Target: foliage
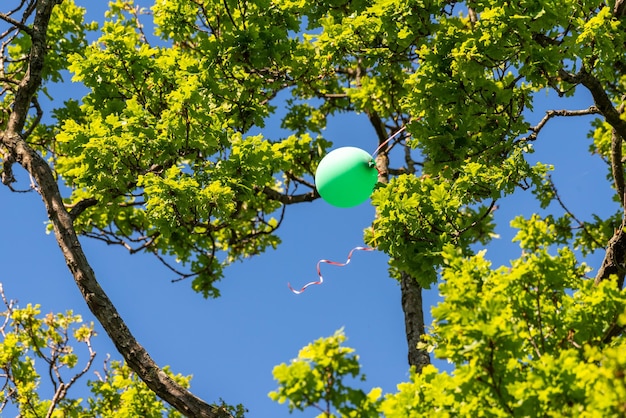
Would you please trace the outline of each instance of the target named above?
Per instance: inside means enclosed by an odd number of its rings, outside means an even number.
[[[99,379],[95,381],[90,381],[89,385],[93,396],[88,399],[88,416],[96,417],[101,416],[120,418],[133,417],[159,418],[166,416],[173,418],[183,416],[170,406],[166,406],[132,371],[128,366],[116,361],[112,361],[109,368],[105,362],[104,374],[98,374]],[[173,376],[168,368],[163,369],[173,378],[185,387],[189,386],[190,378],[179,375]]]
[[[170,406],[163,403],[136,375],[126,364],[115,361],[106,364],[103,373],[95,372],[99,379],[87,382],[92,395],[85,400],[68,397],[69,391],[92,367],[96,354],[92,347],[92,338],[96,335],[91,324],[83,324],[80,316],[71,312],[42,315],[39,305],[28,305],[24,308],[17,307],[15,302],[6,300],[4,294],[0,292],[6,308],[0,315],[4,320],[0,329],[3,340],[0,344],[0,378],[3,382],[0,397],[0,412],[11,404],[19,410],[22,417],[128,417],[178,417],[183,416]],[[190,377],[175,375],[165,368],[167,374],[185,387],[189,386]],[[43,369],[50,378],[50,384],[45,384],[39,371]],[[79,360],[79,354],[87,356],[87,360]],[[53,392],[49,399],[43,393]],[[237,409],[223,404],[234,411]],[[240,408],[239,416],[244,416]]]
[[[157,0],[149,11],[130,1],[114,0],[94,42],[87,44],[87,34],[98,26],[83,21],[83,11],[68,0],[57,5],[49,28],[41,94],[67,70],[89,91],[84,97],[67,102],[53,112],[55,120],[42,123],[42,109],[35,95],[23,138],[47,157],[59,181],[68,186],[65,202],[78,233],[135,251],[150,251],[206,298],[220,296],[216,284],[226,266],[279,245],[277,232],[288,204],[317,199],[311,179],[319,159],[331,145],[322,135],[328,118],[348,111],[366,115],[380,144],[393,132],[404,131],[383,149],[378,159],[381,182],[371,197],[378,214],[364,234],[367,243],[388,254],[392,277],[410,276],[421,289],[438,284],[444,301],[433,309],[433,327],[422,345],[456,366],[450,374],[428,367],[380,401],[378,389],[367,393],[343,382],[361,376],[358,360],[341,332],[305,347],[293,362],[273,370],[280,388],[270,396],[289,405],[290,411],[317,407],[327,416],[401,416],[442,415],[605,416],[625,414],[623,330],[626,325],[623,284],[625,244],[619,248],[625,224],[623,151],[626,31],[623,1],[591,0],[509,1],[385,0],[325,1],[289,0]],[[549,174],[552,166],[528,162],[543,129],[553,118],[601,115],[590,126],[590,152],[607,162],[608,178],[616,190],[613,215],[580,221],[562,202]],[[59,370],[77,365],[69,343],[68,325],[79,321],[70,314],[38,320],[36,307],[6,314],[3,362],[7,391],[3,398],[39,415],[53,407],[79,412],[79,403],[64,397],[40,402],[33,357],[48,363],[57,391],[65,387]],[[482,249],[495,235],[494,213],[498,202],[518,191],[530,191],[546,215],[512,219],[523,254],[508,266],[493,269]],[[91,409],[108,415],[120,401],[128,414],[162,414],[162,405],[125,367],[113,362],[102,381],[91,384],[95,395]],[[29,20],[16,24],[2,36],[1,110],[8,116],[14,104],[18,82],[28,74]],[[533,114],[535,97],[548,90],[566,98],[585,90],[594,98],[587,108]],[[604,247],[616,274],[589,279],[587,266],[579,258]],[[1,148],[3,183],[10,185],[15,156]],[[286,134],[270,138],[263,129],[269,118],[278,118]],[[91,334],[82,330],[74,338],[88,345]],[[149,15],[154,33],[143,31]],[[141,407],[126,399],[144,398]]]
[[[79,315],[75,315],[70,311],[65,313],[41,315],[39,305],[29,305],[25,308],[17,308],[14,303],[6,300],[0,287],[0,293],[4,302],[6,309],[0,316],[4,318],[0,331],[2,338],[0,345],[0,378],[3,382],[0,397],[0,412],[10,403],[18,408],[21,416],[28,417],[53,416],[77,416],[82,409],[79,400],[66,397],[67,391],[91,366],[95,356],[91,346],[91,339],[94,335],[93,324],[85,325]],[[47,368],[47,373],[50,377],[53,393],[52,399],[41,399],[40,395],[41,377],[35,367]],[[90,356],[82,369],[74,372],[78,362],[78,357],[74,350],[74,344],[84,344]]]
[[[288,365],[284,363],[275,367],[273,371],[274,378],[278,381],[279,388],[269,394],[270,398],[280,403],[288,402],[290,412],[294,410],[303,410],[312,407],[321,411],[320,417],[378,417],[377,409],[381,392],[380,388],[373,389],[367,394],[361,390],[352,388],[343,382],[347,379],[365,380],[365,376],[360,374],[360,367],[357,356],[351,348],[341,345],[347,340],[342,330],[338,330],[333,336],[326,338],[321,338],[301,349],[297,358]]]
[[[124,12],[133,6],[130,2],[116,2],[102,28],[102,35],[94,44],[69,56],[73,80],[84,84],[90,91],[79,106],[69,106],[56,112],[61,128],[56,138],[55,169],[73,189],[69,205],[91,198],[97,201],[75,224],[83,234],[130,247],[132,252],[144,250],[156,253],[159,257],[172,256],[180,263],[191,266],[188,275],[169,264],[181,277],[194,277],[192,288],[207,297],[220,295],[213,283],[220,278],[223,266],[278,245],[279,239],[274,233],[282,218],[280,199],[301,176],[313,173],[314,161],[328,145],[322,138],[312,138],[308,133],[300,132],[279,141],[271,141],[260,135],[243,135],[255,125],[263,127],[264,119],[273,108],[268,102],[287,82],[282,69],[264,69],[272,57],[267,48],[278,56],[286,55],[291,43],[286,34],[296,28],[286,12],[251,2],[245,16],[236,14],[215,31],[232,31],[210,36],[202,30],[190,32],[188,25],[195,25],[196,8],[189,2],[161,2],[155,4],[153,11],[158,34],[173,41],[172,45],[149,45],[136,20]],[[202,24],[210,26],[214,17],[207,14]],[[250,27],[235,30],[233,25]]]
[[[397,143],[417,150],[423,161],[405,160],[404,175],[394,178],[372,196],[379,214],[365,240],[389,254],[392,274],[409,273],[425,287],[435,284],[443,246],[451,242],[471,255],[470,244],[487,242],[492,235],[491,211],[495,202],[521,188],[532,188],[547,207],[552,195],[544,193],[548,166],[526,162],[539,130],[527,123],[524,112],[533,108],[534,93],[550,87],[564,97],[575,93],[576,84],[563,76],[584,69],[607,87],[607,94],[618,96],[611,86],[618,82],[611,63],[624,40],[617,21],[600,1],[515,4],[496,1],[465,4],[431,1],[360,1],[337,5],[331,2],[158,0],[152,8],[155,35],[144,33],[141,12],[131,1],[114,1],[97,41],[69,55],[69,71],[90,90],[80,103],[57,110],[54,168],[73,189],[67,205],[93,200],[94,204],[76,222],[77,229],[88,236],[126,246],[132,252],[151,251],[182,277],[194,277],[192,288],[207,297],[220,295],[215,285],[225,265],[277,246],[280,241],[275,232],[298,185],[309,189],[307,199],[315,196],[310,177],[329,143],[320,136],[328,116],[341,112],[365,113],[382,141],[389,127],[408,126]],[[268,138],[258,134],[268,118],[281,118],[283,127],[294,132],[286,138]],[[286,91],[285,114],[276,114],[275,96]],[[586,234],[579,239],[593,251],[599,244]],[[594,148],[606,156],[606,134]],[[565,16],[558,10],[573,10]]]
[[[517,237],[523,252],[520,258],[511,262],[510,266],[493,269],[482,253],[472,257],[463,257],[451,246],[446,251],[441,292],[445,300],[433,309],[433,330],[426,342],[437,356],[451,361],[455,366],[453,374],[441,373],[431,366],[420,375],[413,374],[412,381],[398,386],[399,392],[386,397],[382,410],[388,417],[428,415],[434,411],[443,416],[609,416],[623,416],[626,397],[623,375],[626,359],[624,355],[625,342],[623,338],[606,338],[612,328],[623,325],[626,311],[626,292],[616,288],[614,280],[607,280],[597,286],[584,275],[590,268],[577,262],[575,255],[567,246],[552,252],[551,248],[562,236],[554,233],[558,221],[535,218],[516,222],[520,227]]]
[[[623,416],[626,412],[626,342],[623,337],[609,338],[612,329],[626,325],[626,291],[617,289],[614,280],[607,280],[597,286],[585,276],[590,267],[578,262],[573,251],[567,246],[553,247],[565,237],[561,233],[564,220],[534,217],[530,219],[516,219],[515,224],[519,229],[516,239],[520,244],[523,254],[509,265],[493,269],[483,250],[474,256],[465,256],[457,247],[450,245],[444,247],[442,281],[439,287],[443,301],[433,308],[433,323],[431,331],[423,344],[438,357],[454,364],[452,373],[438,371],[435,366],[429,365],[418,374],[413,371],[410,382],[400,383],[396,393],[386,394],[381,402],[371,404],[379,411],[359,410],[355,416],[418,417],[435,415],[444,417],[463,416]],[[281,364],[273,370],[280,389],[269,396],[280,402],[289,401],[290,410],[312,406],[326,394],[343,389],[343,383],[336,383],[334,388],[325,386],[326,379],[318,366],[312,368],[309,362],[348,364],[358,372],[359,367],[351,348],[336,349],[343,340],[336,335],[305,347],[290,365]],[[353,416],[340,410],[340,416]],[[380,395],[379,388],[369,393]]]

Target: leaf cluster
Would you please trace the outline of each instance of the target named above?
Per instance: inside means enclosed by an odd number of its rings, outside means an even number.
[[[0,288],[0,293],[6,309],[0,314],[4,319],[0,329],[2,340],[0,344],[0,379],[2,383],[2,390],[0,394],[0,412],[10,405],[17,408],[23,417],[76,417],[83,410],[80,399],[73,399],[67,396],[67,392],[79,378],[83,376],[92,365],[95,355],[91,345],[91,340],[94,335],[93,324],[81,324],[82,318],[70,311],[64,313],[41,315],[39,305],[28,304],[25,308],[18,308],[13,301],[8,301]],[[41,396],[41,369],[45,370],[50,379],[53,395],[49,400]],[[88,358],[84,363],[84,367],[77,370],[78,356],[74,349],[76,345],[84,346],[88,353]]]
[[[568,217],[557,219],[534,216],[529,219],[517,218],[513,223],[518,230],[515,241],[519,242],[522,254],[507,266],[493,268],[484,251],[469,256],[453,245],[446,245],[443,250],[442,282],[438,287],[443,300],[432,309],[433,321],[429,335],[424,338],[421,345],[454,365],[453,372],[441,372],[430,364],[419,373],[412,371],[410,381],[398,384],[396,393],[387,394],[375,404],[378,416],[395,417],[452,416],[620,416],[625,413],[626,385],[623,378],[626,362],[624,338],[611,331],[626,324],[626,291],[617,288],[613,279],[596,284],[585,276],[590,267],[578,261],[573,251],[563,243],[571,236]],[[291,410],[312,406],[330,391],[323,373],[315,373],[317,363],[347,364],[356,357],[351,349],[332,351],[326,345],[341,343],[335,335],[306,346],[290,365],[283,364],[275,368],[274,377],[279,383],[279,391],[270,394],[271,399],[289,403]],[[351,366],[358,371],[358,363]],[[343,412],[340,416],[353,416]]]
[[[447,359],[456,366],[452,374],[438,372],[434,366],[429,366],[419,375],[415,374],[411,382],[398,385],[398,393],[387,397],[382,409],[386,416],[423,416],[435,411],[442,416],[474,415],[507,416],[512,415],[535,416],[618,416],[624,413],[624,380],[619,378],[624,368],[623,338],[606,338],[610,329],[621,324],[626,307],[626,293],[616,288],[614,281],[606,281],[597,286],[584,276],[589,267],[578,263],[574,254],[568,247],[560,247],[554,255],[552,248],[560,238],[553,232],[560,227],[558,220],[534,218],[527,220],[518,219],[515,223],[520,229],[517,238],[523,250],[521,258],[494,270],[483,252],[471,257],[464,257],[450,246],[445,253],[444,281],[439,288],[444,300],[432,310],[434,319],[432,331],[426,342],[438,357]]]
[[[98,375],[99,379],[88,383],[93,396],[88,399],[88,416],[98,417],[103,416],[121,418],[132,417],[161,418],[165,416],[172,418],[181,418],[181,414],[171,407],[163,403],[136,375],[128,366],[120,362],[114,361],[105,364],[104,373]],[[173,375],[167,366],[164,371],[177,382],[185,387],[189,387],[190,378],[179,375]]]
[[[400,175],[390,180],[389,184],[379,187],[372,196],[372,203],[377,207],[379,215],[365,234],[367,242],[390,255],[390,264],[395,272],[403,271],[416,278],[422,287],[429,288],[438,278],[438,268],[443,264],[443,249],[448,245],[453,245],[465,254],[472,254],[471,245],[477,242],[485,244],[495,236],[493,218],[496,201],[514,191],[516,186],[529,180],[539,185],[548,172],[541,162],[531,167],[523,158],[523,150],[519,149],[496,167],[470,160],[460,166],[458,171],[449,166],[443,167],[437,176],[423,175],[419,178],[410,174]]]
[[[55,112],[59,126],[55,139],[54,169],[73,190],[66,204],[71,208],[92,201],[83,215],[75,220],[76,230],[88,236],[124,246],[132,252],[145,251],[154,253],[182,278],[194,277],[192,287],[206,297],[220,295],[213,283],[221,278],[223,266],[278,245],[280,241],[274,232],[280,224],[284,211],[283,203],[292,201],[298,184],[310,190],[294,200],[312,200],[315,196],[312,185],[303,178],[312,176],[317,160],[329,144],[321,137],[313,138],[304,131],[277,141],[245,133],[253,126],[263,126],[265,117],[274,109],[268,101],[290,82],[286,70],[278,65],[277,57],[285,55],[294,41],[285,40],[289,31],[297,28],[284,11],[255,2],[236,12],[220,3],[211,6],[222,10],[222,16],[209,14],[205,8],[201,17],[196,16],[198,5],[157,2],[153,9],[156,32],[173,44],[149,45],[136,16],[127,15],[133,3],[125,2],[113,8],[98,40],[70,56],[69,67],[75,81],[90,89],[80,104],[73,102]],[[189,32],[186,24],[213,29]],[[193,14],[194,19],[183,25],[180,19],[192,19],[183,12]],[[189,274],[177,266],[177,262],[189,268]],[[244,45],[250,54],[241,51]]]
[[[92,347],[92,338],[96,335],[92,324],[83,324],[81,316],[71,312],[42,314],[39,305],[28,304],[25,308],[19,308],[14,301],[7,300],[0,286],[0,296],[5,305],[6,310],[0,313],[0,318],[4,318],[0,327],[2,338],[0,345],[0,412],[14,406],[23,417],[78,417],[82,418],[103,417],[129,418],[134,417],[183,417],[172,406],[165,404],[124,362],[105,360],[103,372],[95,371],[97,379],[86,382],[92,394],[85,399],[71,397],[70,392],[78,382],[92,367],[96,354]],[[172,379],[187,389],[190,385],[191,377],[173,373],[166,366],[163,371]],[[220,407],[231,412],[234,417],[242,417],[246,410],[241,406],[231,406],[222,402]],[[47,375],[50,380],[49,385],[44,381]],[[86,359],[78,360],[86,354]]]
[[[308,408],[315,408],[321,411],[319,417],[378,417],[377,409],[381,392],[380,388],[374,388],[368,394],[360,389],[356,389],[348,385],[346,380],[365,380],[365,376],[361,374],[358,358],[353,349],[343,345],[346,339],[343,330],[338,330],[332,337],[321,338],[301,349],[296,359],[292,360],[290,364],[282,364],[274,367],[273,374],[279,385],[278,389],[269,394],[270,398],[280,403],[288,402],[290,412],[294,410],[303,411]]]

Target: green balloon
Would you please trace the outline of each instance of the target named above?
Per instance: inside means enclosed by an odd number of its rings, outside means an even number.
[[[334,206],[345,208],[359,205],[369,198],[377,181],[378,175],[373,157],[364,150],[354,147],[343,147],[334,150],[327,154],[320,162],[315,175],[315,183],[320,196],[328,203]]]

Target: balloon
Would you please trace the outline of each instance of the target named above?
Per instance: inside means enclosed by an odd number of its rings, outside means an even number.
[[[354,147],[343,147],[334,150],[327,154],[320,162],[315,175],[315,183],[320,196],[331,205],[343,208],[353,207],[362,203],[369,198],[377,181],[378,175],[373,157],[364,150]]]

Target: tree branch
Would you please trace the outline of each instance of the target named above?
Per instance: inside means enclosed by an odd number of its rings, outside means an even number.
[[[26,33],[30,35],[32,35],[32,29],[21,22],[12,18],[8,15],[4,13],[0,13],[0,20],[3,20],[21,31]]]
[[[620,199],[620,203],[626,212],[626,202],[624,172],[622,160],[622,138],[615,129],[612,129],[611,148],[611,164],[612,174],[614,178],[615,188]]]
[[[0,178],[2,183],[3,184],[10,187],[12,183],[16,182],[15,176],[14,176],[12,168],[13,164],[15,161],[14,157],[9,153],[2,152],[2,159],[3,161],[2,170],[0,174]]]
[[[97,199],[93,198],[89,198],[80,201],[75,204],[71,206],[69,213],[70,218],[74,221],[88,208],[97,204],[98,203]]]
[[[581,84],[589,90],[594,100],[596,107],[606,120],[617,132],[622,138],[626,138],[626,121],[622,120],[619,112],[614,105],[598,79],[584,69],[580,71],[575,75],[561,69],[558,75],[565,81],[572,84]]]
[[[624,262],[626,259],[626,234],[622,226],[616,230],[616,231],[613,237],[610,239],[606,249],[606,253],[602,263],[598,271],[594,281],[596,285],[602,281],[609,278],[612,275],[616,275],[618,279],[618,287],[620,290],[623,286],[626,273],[626,266]]]
[[[626,218],[626,197],[624,171],[622,159],[622,147],[623,137],[613,128],[611,134],[611,166],[616,190],[620,199],[621,204],[624,209],[624,215]],[[624,110],[625,105],[623,101],[622,103],[616,110],[621,115]]]
[[[530,128],[531,134],[526,137],[521,139],[521,141],[534,141],[542,129],[547,123],[551,118],[559,116],[581,116],[601,113],[596,106],[591,106],[587,109],[575,110],[568,110],[564,109],[560,110],[548,110],[544,116],[539,122],[538,124]]]
[[[61,0],[39,0],[37,4],[36,12],[32,28],[32,46],[30,51],[28,68],[16,91],[12,110],[6,130],[0,137],[3,145],[19,164],[23,166],[35,179],[41,188],[40,192],[48,213],[57,240],[72,275],[91,311],[102,325],[131,369],[135,371],[150,389],[184,415],[192,417],[222,418],[231,416],[225,409],[207,404],[170,378],[163,370],[159,368],[146,351],[137,341],[96,279],[95,275],[83,251],[73,226],[73,220],[65,207],[56,181],[51,169],[44,159],[27,144],[21,134],[25,124],[32,98],[41,84],[46,48],[46,33],[53,8]]]
[[[581,84],[589,90],[599,111],[604,117],[607,123],[612,126],[611,162],[616,188],[620,195],[620,199],[624,205],[624,187],[623,168],[621,160],[621,139],[626,137],[626,121],[622,120],[620,114],[624,107],[616,108],[598,79],[584,69],[580,70],[576,75],[561,69],[558,74],[563,80],[574,85]],[[626,272],[626,234],[624,230],[626,226],[626,211],[621,224],[616,230],[613,236],[609,241],[606,250],[605,256],[596,276],[595,283],[597,284],[615,274],[618,280],[618,287],[622,289]]]
[[[418,348],[418,344],[422,341],[422,336],[425,335],[425,329],[423,307],[423,295],[422,288],[419,284],[416,279],[407,274],[402,271],[400,280],[402,309],[403,309],[405,321],[405,330],[408,346],[408,362],[410,366],[415,366],[418,373],[426,366],[430,363],[430,358],[427,350]]]
[[[279,201],[285,205],[289,204],[305,202],[311,202],[315,200],[320,197],[318,191],[314,190],[310,192],[296,195],[290,195],[281,193],[271,188],[266,186],[262,191],[269,199]]]
[[[422,337],[425,333],[423,305],[423,295],[422,288],[414,277],[405,272],[400,272],[401,304],[404,316],[406,341],[408,346],[407,357],[409,365],[415,367],[417,373],[420,373],[423,368],[430,363],[430,357],[428,351],[423,348],[418,348],[418,344],[422,341]],[[380,183],[387,184],[389,180],[389,164],[388,149],[381,149],[375,158],[378,175],[378,180]],[[368,113],[369,119],[377,134],[379,147],[385,143],[388,139],[386,126],[376,112]],[[380,216],[377,212],[376,217]]]

